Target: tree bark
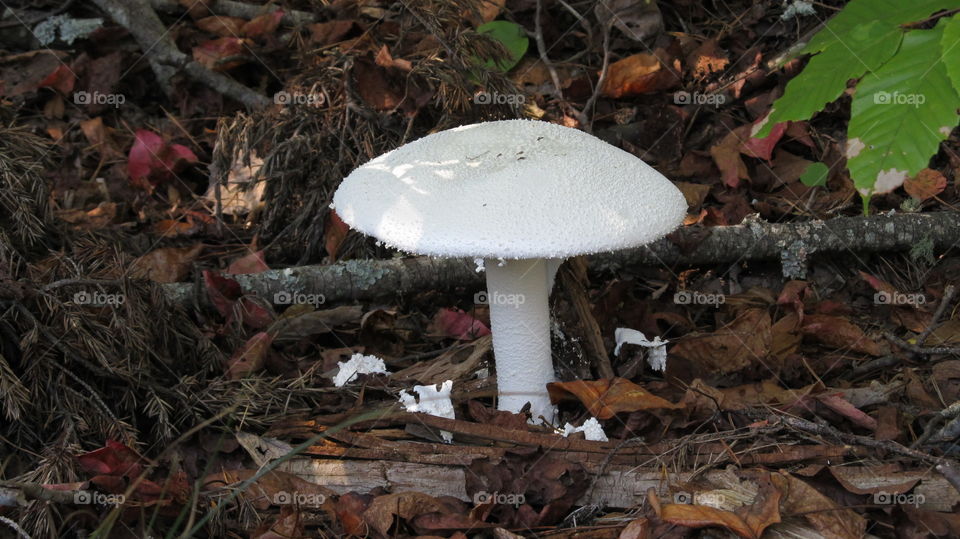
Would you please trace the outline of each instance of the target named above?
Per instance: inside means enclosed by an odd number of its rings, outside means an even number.
[[[890,216],[842,217],[829,220],[782,224],[755,222],[740,225],[707,228],[689,227],[647,246],[618,252],[594,255],[591,262],[598,267],[673,266],[687,266],[745,261],[786,259],[793,263],[798,252],[806,256],[818,253],[903,251],[914,247],[918,242],[929,240],[934,249],[948,249],[960,242],[960,212],[937,212],[921,214],[898,214]],[[359,261],[355,260],[322,266],[306,266],[267,271],[257,274],[233,276],[247,292],[272,300],[277,293],[323,294],[327,303],[378,298],[430,289],[449,290],[458,287],[473,290],[481,289],[485,274],[476,272],[476,265],[472,259],[442,259],[416,257],[403,259]],[[175,283],[162,286],[172,300],[185,305],[193,300],[193,284]]]

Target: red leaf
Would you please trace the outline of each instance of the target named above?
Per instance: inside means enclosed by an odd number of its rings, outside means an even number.
[[[767,137],[761,139],[752,137],[743,142],[740,151],[744,154],[752,157],[761,158],[768,161],[771,160],[774,147],[784,134],[788,126],[788,122],[782,122],[773,126],[770,133]],[[756,129],[766,121],[766,116],[755,123],[753,129]]]
[[[282,19],[284,14],[283,10],[278,9],[272,13],[259,16],[255,18],[243,25],[242,30],[243,35],[250,37],[257,37],[274,33]]]
[[[233,261],[227,268],[226,273],[231,274],[253,274],[260,273],[269,269],[268,265],[266,264],[263,250],[253,252]]]
[[[235,37],[223,37],[202,43],[194,48],[192,52],[194,60],[211,70],[218,71],[225,71],[246,63],[246,55],[245,40]]]
[[[440,310],[434,318],[433,323],[434,329],[442,335],[460,340],[471,340],[491,334],[490,330],[481,322],[467,313],[458,309],[445,309]]]
[[[40,82],[39,87],[49,87],[54,89],[65,95],[73,91],[76,81],[76,76],[67,65],[61,64],[56,69]]]
[[[229,360],[226,375],[228,379],[234,380],[243,378],[262,369],[272,342],[274,337],[265,332],[260,332],[249,339]]]
[[[943,174],[933,169],[925,168],[920,171],[915,178],[909,178],[904,181],[904,189],[910,196],[921,201],[932,198],[944,191],[947,185],[947,181]]]
[[[349,230],[349,226],[343,221],[335,211],[331,210],[326,215],[324,233],[325,239],[325,248],[332,261],[336,260],[337,253]]]
[[[187,164],[197,163],[198,159],[190,149],[178,144],[168,145],[160,135],[147,130],[136,130],[135,141],[128,155],[128,175],[134,184],[149,189],[158,184],[172,180],[179,171]]]
[[[99,475],[105,475],[124,476],[130,478],[138,477],[142,473],[141,458],[136,452],[119,442],[112,440],[107,440],[105,447],[77,456],[78,462],[85,471]]]
[[[241,286],[235,280],[223,277],[217,272],[209,270],[204,270],[203,275],[208,297],[212,305],[226,318],[231,317],[234,303],[242,294]]]

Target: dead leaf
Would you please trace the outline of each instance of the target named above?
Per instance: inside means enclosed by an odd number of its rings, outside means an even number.
[[[204,42],[192,49],[193,59],[208,69],[215,71],[226,71],[244,64],[248,61],[246,41],[238,37],[222,37],[217,39]]]
[[[263,367],[272,342],[273,338],[268,332],[259,332],[252,337],[228,360],[226,375],[227,379],[234,380],[246,377],[260,371]]]
[[[676,409],[683,408],[684,404],[675,404],[650,393],[643,388],[624,378],[615,378],[593,381],[576,380],[568,382],[559,382],[546,384],[552,404],[556,404],[572,395],[578,399],[588,410],[591,416],[601,419],[609,419],[621,412],[631,412],[643,410],[666,409]]]
[[[721,173],[723,183],[732,188],[739,186],[740,180],[749,179],[748,170],[741,156],[741,145],[749,133],[750,126],[741,126],[728,133],[720,142],[709,149],[710,154]]]
[[[879,344],[866,336],[860,328],[846,319],[841,317],[819,314],[806,315],[802,329],[804,334],[823,344],[839,349],[849,349],[875,356],[882,356],[882,350]]]
[[[771,348],[771,319],[766,309],[752,308],[746,310],[730,323],[712,333],[687,335],[678,340],[670,350],[670,354],[687,359],[706,373],[721,374],[736,372],[763,360],[768,354]]]
[[[117,204],[110,202],[101,202],[96,208],[86,211],[79,209],[59,210],[54,213],[58,218],[74,226],[75,228],[89,230],[98,230],[107,227],[113,222],[116,217],[117,209]]]
[[[699,208],[703,203],[706,197],[710,193],[711,186],[704,184],[698,184],[687,182],[675,182],[676,187],[682,192],[686,200],[688,207],[692,210]]]
[[[506,0],[481,0],[478,8],[480,13],[482,24],[496,19],[506,4]]]
[[[251,20],[243,25],[241,35],[248,37],[263,37],[274,33],[282,20],[284,13],[280,8],[270,13],[261,15]]]
[[[306,500],[309,506],[322,505],[336,495],[333,491],[327,488],[305,480],[292,473],[277,471],[271,471],[266,473],[240,492],[239,496],[250,503],[259,510],[264,511],[272,505],[287,505],[298,500]],[[203,480],[202,488],[206,490],[221,489],[232,491],[240,484],[257,474],[259,470],[223,470],[206,476]]]
[[[838,394],[821,394],[814,397],[820,402],[835,412],[848,419],[855,424],[861,427],[871,430],[876,430],[877,426],[876,420],[863,412],[844,399],[842,395]]]
[[[785,517],[801,517],[806,519],[822,536],[840,539],[860,539],[865,536],[866,522],[856,511],[842,507],[803,481],[789,474],[779,473],[787,482],[786,494],[781,504],[781,514]]]
[[[756,539],[760,538],[766,528],[781,521],[780,510],[780,503],[787,486],[787,480],[778,474],[766,474],[757,481],[760,487],[753,504],[740,507],[735,512],[726,511],[703,505],[681,504],[663,504],[658,516],[664,521],[692,528],[715,527],[726,528],[743,538]]]
[[[270,269],[265,260],[265,253],[262,249],[258,251],[249,253],[246,255],[233,261],[228,267],[226,271],[227,274],[256,274]]]
[[[100,153],[102,159],[111,160],[119,159],[123,157],[123,153],[111,136],[112,129],[106,128],[101,117],[97,117],[82,121],[80,125],[85,137],[90,144],[92,149],[94,149]]]
[[[339,216],[335,211],[331,209],[327,213],[325,218],[324,231],[325,249],[332,262],[336,260],[337,254],[341,245],[348,235],[350,228]]]
[[[328,22],[318,23],[308,25],[311,32],[310,42],[319,46],[326,46],[341,41],[355,27],[355,21],[349,20],[336,20]]]
[[[446,337],[454,338],[460,340],[471,340],[491,334],[489,328],[481,322],[469,314],[459,309],[449,309],[443,308],[438,311],[433,320],[431,326],[434,333]]]
[[[602,93],[603,97],[621,98],[659,91],[668,87],[667,80],[674,81],[674,76],[669,74],[666,78],[660,74],[663,66],[659,58],[653,54],[647,53],[637,53],[609,65]]]
[[[729,64],[729,60],[724,52],[719,49],[716,38],[712,38],[705,41],[687,57],[686,63],[695,79],[703,79],[716,72],[722,71]]]
[[[650,1],[622,0],[605,0],[595,4],[594,11],[598,20],[605,24],[612,19],[613,25],[632,41],[643,41],[659,34],[662,29],[662,17],[657,3]]]
[[[213,34],[222,37],[237,37],[241,35],[243,26],[247,21],[239,17],[219,16],[211,16],[194,21],[198,28],[205,32]]]
[[[421,514],[444,511],[444,505],[434,497],[418,492],[401,492],[377,496],[363,514],[363,519],[375,530],[379,532],[384,536],[390,536],[389,531],[397,517],[409,521]]]
[[[789,122],[782,122],[773,126],[769,135],[763,138],[756,138],[752,136],[743,142],[741,146],[740,151],[746,155],[770,161],[774,148],[785,132]],[[766,121],[764,117],[753,125],[751,129],[758,125],[762,125]]]
[[[158,248],[134,260],[130,267],[130,274],[132,278],[147,279],[160,283],[170,283],[179,282],[185,279],[190,271],[194,262],[205,247],[199,243],[192,246],[180,248],[172,247]]]
[[[925,168],[920,171],[916,177],[906,179],[903,185],[906,192],[912,197],[921,201],[927,200],[943,192],[947,185],[947,180],[943,174],[933,169]]]

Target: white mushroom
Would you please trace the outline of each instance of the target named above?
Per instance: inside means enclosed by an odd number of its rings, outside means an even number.
[[[550,352],[549,296],[556,269],[564,258],[644,245],[669,233],[681,223],[687,207],[683,194],[661,174],[636,157],[583,132],[542,121],[508,120],[469,125],[435,133],[375,158],[352,172],[335,193],[333,204],[339,216],[352,227],[403,251],[442,257],[484,258],[499,392],[499,409],[517,412],[529,401],[533,418],[554,419],[555,411],[549,400],[545,384],[556,381]]]

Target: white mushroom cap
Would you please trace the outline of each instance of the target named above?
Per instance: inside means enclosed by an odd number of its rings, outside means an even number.
[[[406,252],[447,257],[461,256],[495,258],[564,258],[577,255],[612,251],[647,244],[674,230],[682,221],[688,207],[682,194],[669,180],[638,158],[581,131],[541,121],[507,120],[469,125],[435,133],[405,145],[372,160],[352,172],[341,184],[332,201],[337,213],[349,226]]]

